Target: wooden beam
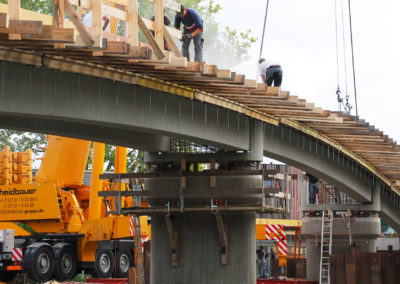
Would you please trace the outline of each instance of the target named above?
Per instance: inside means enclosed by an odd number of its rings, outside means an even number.
[[[182,55],[179,49],[176,45],[173,39],[166,26],[164,26],[164,37],[173,54],[178,57],[182,57]]]
[[[8,3],[8,12],[10,20],[20,20],[20,15],[21,11],[20,4],[20,0],[9,0]]]
[[[128,34],[124,35],[128,37],[128,42],[133,46],[138,46],[139,43],[138,38],[138,0],[132,0],[128,2],[128,6],[127,21],[128,22],[127,26],[129,34],[127,35]]]
[[[92,0],[91,3],[92,21],[92,25],[93,35],[99,37],[103,36],[102,35],[103,27],[102,4],[102,0]]]
[[[8,1],[8,12],[10,20],[17,21],[21,20],[20,19],[20,9],[21,11],[20,4],[20,0],[10,0],[12,1]],[[11,40],[21,40],[21,34],[15,33],[9,33],[8,37],[10,41]]]
[[[217,74],[217,78],[226,79],[231,79],[231,71],[227,69],[218,69]]]
[[[30,34],[28,35],[35,34],[40,34],[42,31],[42,22],[40,21],[30,21],[14,20],[10,20],[9,22],[9,26],[8,31],[9,29],[9,34]]]
[[[64,28],[64,0],[53,0],[53,26],[56,28]],[[57,43],[53,46],[56,48],[65,48],[65,44],[61,44]]]
[[[0,13],[0,28],[8,28],[8,14],[6,13]]]
[[[72,6],[69,0],[64,0],[64,8],[66,13],[67,13],[80,35],[80,37],[86,46],[90,46],[94,45],[95,42],[90,34],[82,23],[75,10]]]
[[[164,21],[163,0],[154,0],[154,26],[155,38],[158,45],[163,47],[164,45]]]
[[[179,248],[178,242],[179,244],[179,235],[177,230],[176,229],[172,220],[172,216],[165,216],[166,223],[168,235],[170,243],[171,251],[171,265],[174,267],[178,267],[179,260],[179,256],[178,252]]]
[[[139,26],[149,43],[158,59],[161,59],[165,57],[165,56],[162,50],[158,44],[157,43],[152,34],[144,22],[141,16],[138,16],[138,22]]]
[[[57,28],[63,28],[64,26],[64,0],[53,0],[53,26]]]

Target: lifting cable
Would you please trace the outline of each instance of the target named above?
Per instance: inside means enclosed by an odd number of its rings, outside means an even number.
[[[340,82],[340,74],[339,69],[340,71],[339,60],[339,49],[338,30],[338,24],[337,5],[337,0],[335,0],[335,30],[336,50],[336,62],[337,84],[337,88],[336,92],[338,104],[338,111],[341,111],[341,108],[343,104],[345,111],[346,109],[345,105],[344,107],[343,98],[341,97]]]
[[[269,4],[269,0],[267,0],[265,13],[264,20],[262,35],[261,42],[260,50],[258,59],[257,64],[258,66],[258,61],[261,59],[263,47],[264,42],[264,38],[266,26],[268,12]],[[257,66],[256,77],[256,81],[259,75],[259,69]]]
[[[356,89],[356,84],[355,69],[354,56],[353,39],[352,26],[351,9],[350,0],[348,0],[349,15],[350,29],[351,46],[352,56],[353,77],[354,91],[355,98],[356,116],[358,116],[357,96]]]
[[[266,6],[266,10],[265,12],[263,28],[261,44],[260,49],[259,58],[257,59],[260,59],[262,55],[263,46],[264,42],[264,38],[266,26],[267,17],[268,13],[269,4],[269,0],[267,0]]]
[[[347,69],[346,58],[346,43],[345,30],[344,9],[344,1],[346,0],[341,0],[341,16],[342,32],[343,54],[344,74],[346,98],[346,104],[341,96],[340,84],[340,80],[339,49],[338,26],[339,25],[338,20],[338,9],[337,0],[335,0],[335,26],[336,46],[336,50],[337,84],[337,88],[336,92],[339,112],[343,106],[345,112],[350,114],[352,108],[353,108],[349,101],[350,96],[348,92]]]

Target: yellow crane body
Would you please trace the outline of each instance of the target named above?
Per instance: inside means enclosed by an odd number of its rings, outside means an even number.
[[[98,194],[106,186],[98,177],[103,172],[104,160],[104,143],[93,143],[92,174],[90,187],[82,183],[91,145],[89,141],[48,135],[48,142],[40,168],[32,181],[32,152],[12,153],[7,147],[0,154],[0,229],[6,232],[13,231],[14,237],[24,241],[19,247],[14,247],[12,252],[2,252],[5,270],[0,270],[0,281],[10,281],[18,271],[26,272],[34,281],[43,282],[53,278],[63,281],[72,279],[76,272],[84,270],[97,277],[106,278],[116,273],[118,277],[126,277],[129,266],[133,266],[133,239],[129,216],[105,215],[105,206]],[[115,173],[122,173],[126,171],[127,148],[117,146],[115,166]],[[147,216],[140,217],[141,236],[150,236],[150,227],[147,222]],[[21,259],[15,262],[14,253],[21,252]],[[38,268],[38,263],[48,263],[47,267]],[[17,270],[8,271],[6,267],[12,267]],[[105,266],[101,264],[105,261],[111,265]]]

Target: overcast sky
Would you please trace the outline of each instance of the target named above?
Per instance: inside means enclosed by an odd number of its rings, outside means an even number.
[[[338,108],[336,98],[337,78],[335,28],[335,0],[270,0],[266,32],[262,57],[273,59],[281,63],[283,70],[283,82],[281,88],[323,108],[336,111]],[[359,116],[382,130],[396,141],[400,142],[400,129],[398,115],[400,96],[400,0],[351,0],[358,107]],[[255,79],[265,10],[266,0],[235,1],[231,0],[215,0],[223,7],[216,18],[222,26],[229,26],[241,31],[252,29],[252,35],[259,39],[251,50],[252,58],[232,69],[250,79]],[[352,78],[350,41],[346,36],[348,85],[351,103],[354,107],[354,95]],[[340,39],[340,86],[345,96],[345,84],[343,52],[343,43]],[[342,0],[336,0],[339,20],[339,38],[342,39],[341,10]],[[348,15],[347,0],[343,0],[345,5],[345,26],[348,32]],[[351,114],[355,114],[355,106]]]

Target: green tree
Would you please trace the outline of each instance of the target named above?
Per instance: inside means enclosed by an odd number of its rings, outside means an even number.
[[[31,149],[34,156],[38,156],[39,154],[43,153],[43,149],[46,145],[47,140],[44,134],[25,132],[13,130],[0,129],[0,151],[4,150],[4,147],[8,146],[12,152],[18,152],[25,151]]]
[[[21,7],[25,9],[31,10],[39,13],[46,14],[50,14],[51,16],[53,9],[53,1],[51,0],[21,0]],[[9,0],[0,0],[0,3],[4,3],[7,4]]]

